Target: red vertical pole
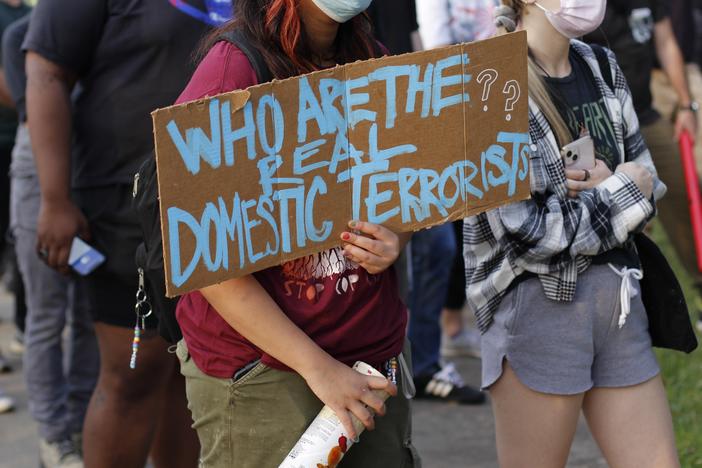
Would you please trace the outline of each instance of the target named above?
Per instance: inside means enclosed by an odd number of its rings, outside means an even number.
[[[685,131],[681,135],[679,142],[683,167],[689,202],[690,216],[694,238],[698,269],[702,272],[702,198],[700,194],[699,181],[694,154],[694,146],[693,141],[689,134]]]

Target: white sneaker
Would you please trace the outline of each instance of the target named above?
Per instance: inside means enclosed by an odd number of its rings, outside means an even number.
[[[61,441],[50,443],[43,439],[40,439],[40,461],[43,468],[84,468],[83,462],[77,450],[73,441],[69,439]]]
[[[469,356],[471,357],[480,358],[481,354],[481,335],[478,330],[471,328],[465,328],[459,333],[452,337],[444,335],[442,339],[441,356],[448,357]]]
[[[0,394],[0,413],[5,413],[14,410],[15,406],[14,400],[11,398],[1,393]]]

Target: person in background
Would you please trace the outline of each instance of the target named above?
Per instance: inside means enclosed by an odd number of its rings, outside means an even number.
[[[25,58],[21,46],[28,28],[30,16],[26,15],[6,29],[2,37],[2,51],[4,76],[19,116],[19,124],[11,165],[11,230],[20,273],[27,287],[26,294],[28,309],[25,337],[24,367],[30,411],[39,428],[39,458],[44,468],[78,468],[83,466],[80,451],[84,418],[97,378],[99,368],[98,347],[84,292],[80,290],[78,282],[48,267],[36,253],[37,223],[40,200],[39,182],[26,123],[27,118],[25,92],[26,87]],[[63,331],[68,328],[68,349],[63,347]]]
[[[14,354],[21,355],[23,350],[23,339],[26,308],[24,297],[24,286],[18,271],[9,228],[10,186],[9,171],[11,156],[17,125],[17,114],[6,84],[0,72],[0,271],[5,287],[14,296],[14,311],[15,333],[8,346],[9,350]],[[0,0],[0,36],[10,24],[27,14],[31,9],[21,0]]]
[[[80,278],[93,319],[99,346],[100,370],[97,386],[91,398],[84,425],[83,450],[85,465],[91,468],[116,467],[122,468],[143,467],[149,454],[155,468],[197,467],[199,446],[186,405],[183,377],[178,373],[176,357],[168,352],[167,343],[156,333],[156,320],[148,316],[139,345],[135,369],[130,369],[130,354],[136,320],[134,299],[138,284],[134,255],[143,235],[131,205],[134,174],[145,159],[153,156],[152,110],[172,104],[194,70],[193,53],[209,27],[174,8],[169,2],[145,0],[42,0],[35,6],[23,47],[26,53],[28,122],[41,190],[37,235],[37,251],[51,267],[68,273],[68,256],[73,239],[78,235],[106,256],[106,262],[90,275]],[[202,1],[188,2],[205,11]]]
[[[494,35],[495,29],[493,17],[495,8],[499,2],[498,0],[416,0],[417,6],[417,15],[420,36],[425,49],[431,49],[464,42],[470,42],[489,38]]]
[[[9,168],[14,140],[14,135],[17,125],[17,115],[14,110],[14,106],[3,77],[0,72],[0,258],[2,273],[10,278],[15,272],[16,268],[12,255],[8,255],[9,247],[6,238],[9,225],[10,186],[9,177]],[[0,35],[12,23],[27,13],[30,9],[20,0],[0,0]],[[21,283],[15,280],[11,280],[9,289],[15,296],[15,313],[16,335],[10,345],[15,352],[22,349],[14,342],[22,339],[23,303],[23,293],[20,289]],[[15,408],[14,400],[0,391],[0,413],[11,411]],[[0,372],[8,372],[12,369],[0,352]]]
[[[412,34],[417,30],[417,20],[416,15],[415,0],[383,0],[371,3],[367,11],[372,21],[374,34],[377,40],[387,48],[391,54],[396,55],[413,52]]]
[[[437,261],[437,259],[452,258],[456,255],[450,225],[444,225],[427,230],[417,231],[394,266],[398,272],[401,296],[410,309],[410,320],[408,334],[412,349],[412,358],[417,398],[426,398],[467,403],[481,403],[485,400],[482,392],[467,386],[453,364],[442,365],[440,361],[441,333],[439,318],[444,301],[436,298],[445,297],[449,282],[450,262]],[[417,18],[414,0],[389,0],[372,3],[368,9],[378,40],[384,44],[389,44],[389,51],[394,55],[413,51],[412,34],[417,30]]]
[[[495,34],[494,10],[499,0],[417,0],[417,15],[419,26],[419,32],[423,46],[427,49],[437,48],[464,42],[470,42],[491,37]],[[456,247],[452,269],[450,273],[446,300],[441,315],[441,326],[443,333],[441,344],[441,355],[448,357],[466,355],[480,358],[480,334],[474,326],[468,326],[464,323],[463,310],[465,306],[465,269],[462,252],[462,242],[463,220],[453,222],[454,231],[453,236]],[[446,236],[450,234],[446,229]]]
[[[489,389],[493,403],[498,457],[502,468],[522,467],[555,468],[566,465],[581,413],[585,415],[591,432],[610,467],[679,468],[670,409],[648,329],[648,319],[638,281],[642,276],[640,261],[630,235],[641,232],[656,213],[655,203],[665,194],[665,186],[659,179],[639,128],[629,88],[612,52],[574,40],[596,29],[604,17],[606,0],[571,2],[567,0],[503,0],[497,15],[499,35],[519,29],[528,32],[529,139],[531,198],[464,219],[467,298],[482,331],[483,386]],[[579,138],[593,150],[597,158],[589,169],[565,168],[562,148]]]
[[[410,267],[410,280],[409,295],[410,321],[408,334],[412,347],[412,356],[414,371],[414,383],[417,390],[416,398],[464,404],[482,404],[485,400],[485,395],[480,391],[466,384],[453,362],[442,362],[440,354],[441,342],[441,328],[440,319],[447,295],[454,258],[457,252],[452,223],[449,223],[416,232],[413,237],[409,247]]]
[[[702,95],[702,74],[700,70],[700,64],[695,60],[702,52],[700,41],[702,37],[702,22],[697,24],[697,20],[701,19],[702,13],[698,11],[692,0],[670,0],[670,21],[683,57],[690,94],[694,99]],[[651,76],[651,84],[652,104],[654,109],[661,114],[662,119],[673,122],[677,116],[677,109],[680,98],[668,74],[661,67],[660,60],[658,60]],[[698,297],[696,303],[698,313],[697,322],[697,327],[702,333],[702,297]],[[702,155],[702,138],[695,138],[695,146],[694,151],[696,155]],[[697,131],[699,134],[700,119],[697,118]]]
[[[698,105],[690,93],[684,58],[675,36],[669,10],[669,2],[665,0],[608,0],[604,22],[599,29],[585,37],[586,41],[607,45],[617,56],[622,69],[631,89],[634,104],[641,126],[641,131],[650,151],[660,177],[668,185],[668,193],[658,207],[661,223],[688,274],[692,277],[699,296],[702,295],[702,275],[697,267],[697,258],[689,213],[689,204],[678,144],[679,135],[685,130],[695,140],[698,133]],[[672,121],[661,116],[653,106],[651,85],[653,68],[657,59],[660,64],[667,80],[674,91],[673,104],[670,111],[674,117]],[[697,312],[702,312],[698,305]]]

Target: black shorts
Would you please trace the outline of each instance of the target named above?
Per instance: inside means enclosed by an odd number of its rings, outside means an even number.
[[[138,285],[138,275],[135,260],[136,247],[142,242],[142,233],[132,206],[132,187],[130,183],[96,188],[73,190],[74,199],[88,220],[92,237],[89,243],[106,257],[106,262],[91,274],[83,278],[86,292],[94,321],[122,327],[133,328],[136,322],[135,301]],[[158,323],[154,313],[144,321],[147,329],[155,329]]]

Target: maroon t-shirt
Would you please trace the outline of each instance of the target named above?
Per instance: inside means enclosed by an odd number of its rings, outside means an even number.
[[[359,359],[374,366],[399,354],[402,348],[407,320],[407,311],[399,297],[396,276],[392,268],[378,275],[372,275],[342,255],[342,250],[337,248],[270,268],[254,274],[256,279],[290,319],[322,348],[339,361],[350,365]],[[229,378],[247,364],[260,358],[264,364],[283,370],[289,370],[286,366],[258,349],[229,325],[198,291],[183,296],[178,304],[176,315],[192,358],[200,370],[213,377]],[[234,46],[225,42],[218,42],[201,63],[178,100],[181,103],[258,84],[256,74],[244,54]],[[255,314],[255,310],[245,312]]]

